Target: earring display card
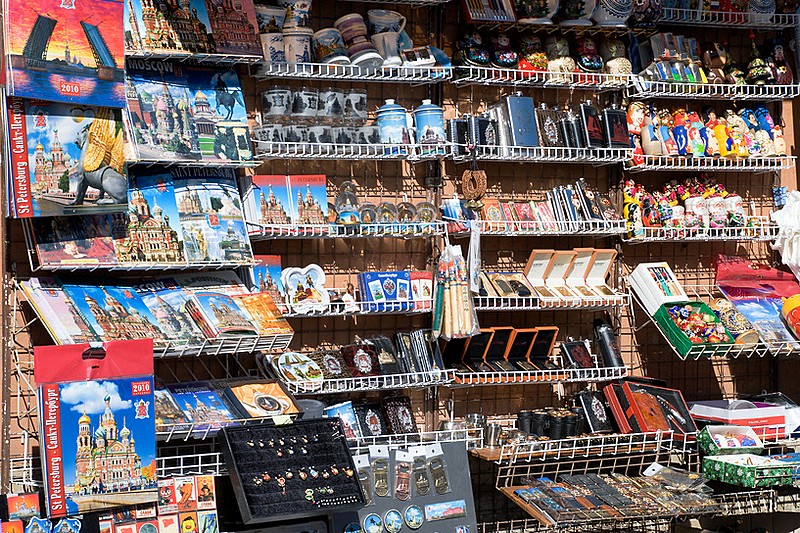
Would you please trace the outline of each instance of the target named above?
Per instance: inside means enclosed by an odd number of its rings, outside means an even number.
[[[476,518],[468,460],[464,443],[445,443],[415,446],[391,451],[382,446],[371,446],[366,467],[359,467],[365,481],[371,488],[372,502],[356,512],[341,513],[333,515],[333,532],[360,531],[367,533],[405,532],[422,533],[450,532],[471,533],[477,531]],[[376,491],[378,485],[389,489]]]
[[[363,506],[364,500],[341,423],[335,419],[300,421],[285,426],[257,425],[225,429],[219,435],[220,442],[244,524],[308,517]]]

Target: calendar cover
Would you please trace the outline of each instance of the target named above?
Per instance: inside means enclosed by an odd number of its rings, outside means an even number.
[[[85,105],[103,105],[120,108],[125,106],[124,79],[123,0],[38,0],[33,7],[29,2],[11,1],[5,3],[5,50],[7,55],[9,95]]]
[[[139,160],[148,161],[251,161],[253,157],[243,93],[237,73],[233,70],[214,69],[189,66],[177,61],[152,61],[130,58],[127,62],[127,109]]]
[[[253,175],[251,179],[251,185],[245,196],[245,201],[248,213],[247,217],[248,221],[266,226],[279,225],[288,225],[292,223],[291,216],[291,209],[292,203],[286,175]]]
[[[155,318],[166,339],[173,345],[199,344],[205,339],[202,331],[192,318],[187,307],[190,295],[182,290],[175,280],[170,278],[162,278],[133,286],[137,293]]]
[[[53,278],[33,278],[20,281],[20,285],[28,301],[32,306],[54,340],[58,344],[75,344],[99,340],[91,327],[68,296],[59,282]]]
[[[89,324],[96,336],[104,340],[145,339],[148,338],[163,342],[164,337],[156,319],[133,288],[121,286],[101,286],[65,284],[63,288],[80,313]]]
[[[115,251],[112,230],[114,220],[113,216],[125,216],[123,215],[98,215],[79,217],[43,217],[32,219],[31,223],[38,261],[41,266],[114,265],[118,263]]]
[[[128,207],[127,220],[121,238],[115,239],[116,254],[119,261],[125,263],[147,263],[178,264],[186,262],[179,215],[176,200],[171,170],[155,170],[135,168],[128,175]]]
[[[292,212],[291,216],[295,224],[326,224],[328,215],[328,201],[325,175],[290,175],[288,179],[290,196],[289,197]]]
[[[208,429],[219,429],[235,419],[235,417],[217,392],[210,384],[202,382],[183,384],[174,384],[167,387],[178,405],[182,408],[189,422],[194,424],[193,429],[201,431]]]
[[[217,168],[215,169],[175,169],[172,173],[179,173],[182,177],[174,180],[175,195],[186,259],[190,262],[252,262],[252,252],[243,217],[240,198],[233,169]]]
[[[33,100],[11,97],[8,101],[8,140],[11,152],[10,157],[11,173],[10,216],[18,218],[71,215],[83,215],[95,213],[124,212],[127,199],[127,180],[125,172],[125,138],[120,110],[101,107]]]
[[[255,9],[252,1],[214,0],[190,0],[184,3],[158,3],[151,0],[129,0],[125,6],[125,46],[127,50],[138,52],[179,52],[205,54],[260,54],[261,50],[257,38]]]
[[[153,384],[153,346],[150,338],[133,341],[117,341],[104,343],[101,348],[88,344],[36,347],[34,353],[35,380],[38,385],[43,468],[49,517],[69,516],[123,506],[131,506],[156,502],[157,494]]]

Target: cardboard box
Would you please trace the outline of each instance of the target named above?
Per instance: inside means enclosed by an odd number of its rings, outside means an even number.
[[[737,401],[719,400],[693,402],[690,412],[695,421],[717,424],[744,426],[751,427],[761,440],[774,440],[785,436],[785,407],[766,404]]]
[[[709,425],[702,429],[698,435],[697,440],[702,451],[707,455],[715,456],[717,455],[748,454],[760,455],[763,451],[763,444],[752,428],[742,426],[720,425]]]
[[[717,480],[734,485],[751,488],[787,485],[792,485],[793,470],[790,465],[765,457],[749,454],[741,454],[739,455],[716,456],[703,458],[702,469],[703,475],[710,479]]]

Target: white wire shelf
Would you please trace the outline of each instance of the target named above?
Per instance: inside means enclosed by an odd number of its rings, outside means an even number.
[[[691,26],[708,26],[745,29],[749,28],[771,30],[775,31],[798,26],[798,14],[762,14],[746,12],[702,11],[696,9],[668,8],[664,7],[658,23],[663,24],[673,24]]]
[[[515,162],[522,163],[569,163],[603,165],[628,161],[632,154],[632,149],[624,148],[592,148],[540,147],[495,146],[483,145],[471,146],[461,145],[464,154],[453,156],[456,162],[467,163],[476,159],[482,161]]]
[[[480,444],[483,440],[483,428],[479,428],[431,431],[363,437],[348,439],[348,443],[353,454],[359,453],[367,450],[368,446],[375,445],[382,445],[392,447],[407,447],[424,443],[447,442],[465,442],[467,446]]]
[[[158,478],[169,478],[188,475],[199,475],[204,474],[208,475],[223,476],[227,474],[227,466],[220,451],[204,450],[208,447],[199,447],[184,445],[172,450],[165,454],[163,450],[158,450],[156,461],[156,469]]]
[[[283,313],[284,318],[316,318],[345,316],[412,315],[430,313],[432,309],[432,299],[413,301],[388,300],[381,302],[372,302],[356,301],[348,303],[340,302],[330,302],[324,310],[305,313],[298,312],[290,308]],[[289,305],[284,303],[279,306],[284,309]]]
[[[222,337],[212,340],[206,340],[198,344],[177,344],[155,345],[154,350],[154,357],[162,358],[230,355],[269,351],[283,350],[288,347],[293,337],[292,333],[283,335],[255,336],[247,335],[226,337]]]
[[[629,455],[637,453],[651,453],[662,449],[671,450],[674,444],[672,431],[647,433],[616,434],[583,436],[556,440],[546,440],[502,445],[499,449],[489,449],[475,450],[480,457],[482,452],[493,452],[484,456],[499,464],[511,465],[521,462],[558,460],[577,460],[620,455]],[[677,447],[684,446],[682,442]]]
[[[273,420],[273,417],[256,417],[254,418],[243,418],[213,421],[195,422],[157,426],[156,437],[158,441],[166,443],[175,442],[196,441],[200,441],[215,437],[217,433],[222,427],[229,426],[240,426],[256,424],[261,424],[267,421]]]
[[[662,335],[665,342],[681,360],[718,359],[729,358],[733,359],[742,358],[761,358],[769,356],[787,356],[800,353],[800,341],[779,341],[760,339],[759,343],[712,343],[692,345],[685,354],[681,354],[677,347],[670,341],[667,333],[659,323],[649,316],[645,323],[635,325],[636,331],[651,322]],[[707,302],[723,296],[716,288],[708,286],[690,286],[684,285],[683,288],[690,300]],[[630,291],[632,299],[644,312],[645,307],[634,291]]]
[[[630,243],[661,242],[722,241],[770,241],[776,239],[780,231],[778,226],[773,224],[767,216],[748,217],[748,225],[744,227],[702,228],[645,227],[635,230],[637,234],[623,237],[623,241]]]
[[[633,173],[652,171],[676,171],[683,172],[692,171],[743,172],[770,172],[793,168],[795,164],[795,156],[732,158],[710,157],[682,157],[660,156],[644,156],[644,164],[628,167],[626,172]]]
[[[194,53],[190,52],[170,51],[154,51],[134,50],[126,49],[125,54],[126,59],[163,60],[189,61],[200,64],[217,66],[236,65],[248,65],[257,63],[264,60],[263,55],[248,55]]]
[[[448,158],[452,146],[448,143],[435,145],[399,144],[345,144],[323,143],[289,142],[274,142],[254,140],[256,147],[256,157],[261,160],[286,159],[331,160],[393,160],[415,162]]]
[[[239,161],[218,159],[212,160],[208,159],[198,160],[166,159],[136,159],[127,161],[127,165],[140,165],[150,167],[167,167],[176,166],[192,168],[255,168],[262,163],[256,160],[237,160]]]
[[[447,226],[441,221],[433,221],[435,222],[389,223],[345,225],[335,224],[309,224],[305,225],[287,224],[275,224],[267,225],[248,222],[248,230],[251,241],[277,239],[347,238],[395,238],[408,239],[444,235]]]
[[[584,297],[571,299],[546,299],[535,296],[525,297],[504,297],[478,296],[474,298],[476,311],[526,311],[562,309],[567,310],[600,310],[628,305],[630,296],[626,293],[620,293],[613,296]]]
[[[478,533],[594,533],[610,531],[617,533],[670,533],[672,529],[672,517],[666,517],[654,518],[650,517],[635,518],[594,520],[564,525],[550,526],[542,524],[539,520],[531,518],[514,520],[506,520],[494,522],[483,522],[478,524]]]
[[[194,270],[219,270],[253,266],[256,262],[250,261],[213,261],[201,262],[175,263],[106,263],[102,262],[94,263],[81,263],[41,264],[33,268],[33,272],[41,270],[45,271],[90,272],[98,270],[133,272],[150,271],[171,271]]]
[[[316,395],[366,391],[374,391],[394,389],[407,389],[422,388],[447,384],[453,381],[453,370],[434,370],[433,371],[423,372],[380,375],[375,376],[314,380],[283,381],[292,394],[299,395]]]
[[[491,372],[456,372],[454,381],[447,386],[452,387],[458,387],[492,385],[510,385],[594,382],[610,381],[626,377],[628,373],[628,367],[601,367],[598,368],[585,369],[577,368],[527,371]]]
[[[524,86],[563,89],[579,89],[595,91],[622,90],[630,83],[633,75],[627,75],[600,73],[583,73],[579,72],[559,73],[547,71],[535,71],[516,69],[503,69],[490,67],[458,66],[455,70],[452,84],[457,86],[478,85],[503,86]]]
[[[777,507],[777,493],[773,490],[751,490],[753,491],[734,492],[715,496],[721,507],[720,514],[724,516],[739,516],[761,514],[770,514],[779,510]]]
[[[734,100],[745,101],[749,100],[768,101],[792,99],[800,95],[800,85],[753,85],[678,83],[657,81],[649,81],[634,75],[633,80],[628,89],[628,93],[631,98],[642,99],[667,98],[697,98],[713,100]]]
[[[599,237],[626,233],[626,222],[622,220],[557,221],[544,222],[538,221],[506,221],[473,220],[458,222],[469,225],[478,224],[481,235],[499,236],[504,237],[562,235],[595,236]],[[470,232],[451,233],[451,236],[469,236]]]
[[[302,79],[368,82],[427,84],[449,80],[452,76],[452,67],[430,66],[425,67],[405,66],[369,68],[353,65],[310,63],[283,64],[261,63],[255,73],[255,78],[268,79],[276,78],[287,79]],[[405,0],[409,3],[414,2],[430,3],[423,0]]]

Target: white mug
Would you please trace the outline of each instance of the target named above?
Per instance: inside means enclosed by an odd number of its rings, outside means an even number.
[[[399,55],[399,45],[398,47],[399,36],[399,32],[386,32],[382,33],[376,34],[371,37],[372,42],[380,54],[384,59],[384,66],[400,66],[402,61]]]
[[[284,36],[282,33],[266,33],[260,35],[261,44],[264,57],[266,63],[275,64],[282,64],[286,63]]]
[[[402,32],[406,25],[406,18],[399,13],[394,11],[381,9],[368,10],[369,31],[373,34],[377,34],[387,32]]]
[[[283,35],[286,60],[289,64],[303,63],[307,63],[311,62],[311,42],[313,31],[311,28],[295,28],[288,30],[284,30]]]

